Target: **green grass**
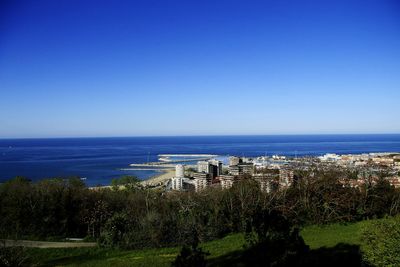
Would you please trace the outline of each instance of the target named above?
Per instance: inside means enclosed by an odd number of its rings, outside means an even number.
[[[172,247],[170,248],[144,249],[140,250],[125,251],[109,249],[95,248],[68,248],[62,249],[58,248],[40,249],[29,249],[28,252],[31,255],[32,261],[40,266],[111,266],[115,267],[124,266],[170,266],[170,264],[175,258],[180,251],[180,247]],[[211,253],[210,259],[218,257],[228,253],[243,249],[244,237],[242,234],[233,234],[221,239],[208,242],[201,244],[202,249]]]
[[[168,248],[148,249],[125,251],[108,249],[94,248],[42,249],[29,249],[28,251],[34,262],[41,266],[111,266],[115,267],[124,266],[170,266],[171,261],[173,261],[180,250],[178,246]],[[333,224],[325,226],[313,226],[305,227],[301,232],[302,236],[311,249],[317,249],[323,247],[333,247],[339,243],[343,243],[355,245],[360,245],[360,234],[362,229],[369,221],[347,224]],[[224,238],[201,244],[202,249],[211,253],[208,259],[214,259],[226,254],[242,250],[245,242],[243,234],[233,234]]]
[[[300,232],[306,244],[310,246],[311,249],[316,249],[322,247],[333,247],[340,243],[344,243],[354,245],[361,245],[360,236],[361,238],[361,232],[364,227],[372,221],[361,221],[361,222],[345,224],[334,224],[323,226],[312,226],[306,227]]]

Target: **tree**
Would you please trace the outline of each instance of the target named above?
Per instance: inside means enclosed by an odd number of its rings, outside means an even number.
[[[125,247],[126,245],[124,242],[124,238],[128,230],[127,228],[128,224],[127,220],[126,215],[122,213],[117,213],[119,214],[115,214],[107,221],[103,231],[100,238],[100,242],[102,246],[109,247]]]
[[[243,259],[247,266],[295,266],[309,250],[309,249],[300,235],[298,229],[292,226],[288,220],[279,211],[273,210],[268,210],[264,209],[255,213],[253,217],[248,219],[246,230],[246,238],[249,248],[243,255]]]
[[[131,189],[135,189],[139,187],[139,185],[140,179],[139,179],[135,176],[123,176],[121,177],[112,179],[111,184],[114,190],[117,190],[121,188]]]
[[[5,247],[3,243],[0,246],[0,266],[7,267],[31,266],[30,262],[30,259],[26,252],[26,249],[22,247]]]
[[[182,247],[181,251],[176,258],[174,262],[172,262],[172,266],[177,267],[205,267],[206,265],[206,256],[211,254],[207,253],[209,252],[205,252],[200,248],[198,246],[199,240],[197,231],[193,231],[193,238],[191,242],[190,246],[186,245]]]

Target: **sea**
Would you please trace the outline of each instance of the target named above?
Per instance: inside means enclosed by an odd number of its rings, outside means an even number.
[[[347,154],[353,154],[377,152],[400,152],[400,134],[356,134],[352,135],[280,135],[246,136],[190,136],[168,137],[121,137],[99,138],[62,138],[40,139],[0,139],[0,183],[18,176],[22,176],[34,181],[49,178],[55,178],[80,177],[88,186],[109,185],[112,179],[127,175],[134,175],[142,179],[147,179],[159,173],[159,171],[130,167],[131,163],[143,163],[157,161],[159,154],[213,154],[225,157],[231,155],[250,157],[259,156],[283,155],[288,156],[316,156],[328,153]]]

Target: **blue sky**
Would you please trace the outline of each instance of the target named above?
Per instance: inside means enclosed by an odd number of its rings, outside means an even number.
[[[400,5],[394,1],[233,1],[80,1],[69,0],[45,1],[5,1],[0,3],[0,137],[134,136],[150,135],[264,134],[351,133],[400,133]]]

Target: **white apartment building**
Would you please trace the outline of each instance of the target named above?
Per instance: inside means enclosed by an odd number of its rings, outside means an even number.
[[[234,176],[230,175],[222,175],[218,176],[218,178],[220,180],[221,188],[223,189],[227,189],[232,187],[234,182]]]
[[[206,178],[204,177],[198,177],[194,179],[194,183],[195,189],[196,192],[200,191],[206,188],[207,188],[208,184],[208,182]]]
[[[197,171],[200,173],[208,173],[209,171],[209,164],[211,164],[207,161],[198,161],[197,166]]]
[[[181,177],[173,177],[171,180],[171,186],[172,190],[174,190],[181,191],[183,188],[183,178]]]

